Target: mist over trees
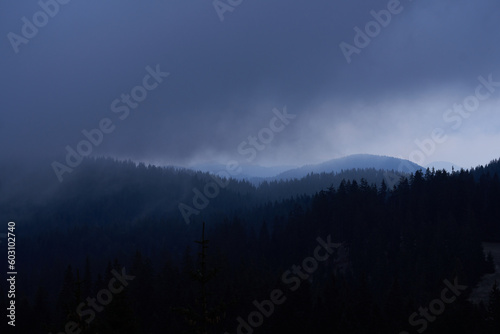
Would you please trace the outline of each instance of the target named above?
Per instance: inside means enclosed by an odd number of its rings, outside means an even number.
[[[498,286],[492,287],[491,298],[480,306],[467,302],[468,295],[484,273],[491,272],[491,265],[482,249],[483,241],[500,242],[499,209],[500,198],[499,161],[467,171],[418,171],[411,175],[393,174],[400,180],[390,188],[385,181],[384,170],[347,170],[340,173],[311,174],[299,180],[265,182],[257,186],[243,180],[230,180],[200,213],[192,216],[188,225],[177,208],[181,202],[192,206],[193,189],[202,189],[214,178],[206,173],[103,159],[87,159],[65,182],[46,189],[42,195],[35,193],[45,181],[33,177],[33,192],[24,203],[7,196],[2,188],[2,217],[22,212],[23,221],[18,221],[19,292],[19,330],[26,333],[60,333],[68,321],[74,321],[86,333],[149,333],[172,332],[236,333],[242,319],[257,333],[319,332],[360,333],[416,332],[425,327],[426,333],[496,333],[499,325]],[[114,272],[123,272],[135,278],[100,311],[77,312],[79,304],[108,288]],[[448,286],[446,282],[466,287],[432,322],[418,312],[420,307],[427,307]],[[321,263],[310,273],[291,270],[294,265],[303,266],[303,260],[315,253],[319,237],[336,245],[330,259]],[[268,301],[273,290],[282,291],[285,302],[275,305],[272,314],[257,328],[250,325],[248,315],[257,309],[253,302]],[[199,329],[175,309],[190,309],[202,317],[203,328]],[[199,276],[202,266],[216,270],[200,291],[200,283],[210,270]],[[201,260],[199,244],[204,221],[207,246]],[[8,183],[5,172],[0,179],[4,188]],[[202,310],[214,310],[210,317]],[[2,279],[0,292],[7,287]],[[1,307],[6,300],[2,291]],[[199,304],[200,292],[205,301]],[[412,324],[408,319],[416,312]],[[31,189],[18,189],[20,194]]]

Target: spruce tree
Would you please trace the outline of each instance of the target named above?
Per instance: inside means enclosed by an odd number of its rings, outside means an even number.
[[[225,305],[222,303],[215,307],[210,307],[209,298],[212,295],[208,292],[207,285],[215,276],[217,271],[217,269],[207,269],[207,251],[209,240],[205,240],[205,222],[203,222],[202,235],[201,241],[194,241],[200,245],[199,260],[198,267],[191,272],[192,279],[196,282],[198,282],[200,291],[195,301],[195,307],[191,307],[183,308],[184,307],[173,308],[172,310],[182,315],[190,328],[185,332],[196,334],[204,334],[215,333],[216,325],[220,323],[223,319],[225,314]]]

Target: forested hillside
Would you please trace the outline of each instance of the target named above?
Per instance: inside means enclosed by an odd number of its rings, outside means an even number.
[[[66,323],[73,321],[86,333],[177,333],[188,332],[213,333],[235,332],[284,333],[329,332],[338,333],[414,333],[425,328],[427,333],[496,333],[500,322],[498,292],[492,293],[491,305],[472,306],[466,297],[483,274],[493,270],[480,245],[484,241],[500,242],[500,200],[499,161],[470,171],[427,171],[405,176],[392,188],[386,186],[384,171],[368,170],[347,171],[341,174],[312,174],[301,180],[265,183],[256,187],[245,181],[214,179],[211,175],[186,170],[139,165],[107,159],[86,160],[69,179],[24,203],[2,200],[27,218],[17,223],[20,297],[19,316],[20,331],[24,333],[63,333]],[[81,313],[80,303],[99,295],[118,272],[133,276],[101,311]],[[450,292],[438,315],[421,315],[419,307],[427,308],[450,284],[455,286],[455,296]],[[193,189],[198,189],[210,201],[202,208],[195,209]],[[188,225],[179,209],[181,203],[199,211],[190,216]],[[223,185],[217,194],[204,188],[210,183]],[[249,315],[257,311],[263,314],[262,321],[252,320]],[[202,222],[206,223],[205,237],[210,243],[202,241]],[[200,258],[200,243],[208,246]],[[274,300],[272,311],[265,300]],[[267,305],[263,310],[254,304]],[[7,288],[1,280],[0,290]],[[3,204],[3,215],[9,215]]]

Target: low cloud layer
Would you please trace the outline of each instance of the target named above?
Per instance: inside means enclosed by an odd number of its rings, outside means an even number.
[[[424,164],[445,159],[465,167],[486,163],[500,154],[496,148],[500,134],[498,111],[500,96],[499,48],[497,27],[500,17],[500,3],[492,0],[466,1],[326,1],[244,0],[224,13],[222,22],[211,1],[71,1],[66,4],[50,0],[4,3],[0,7],[0,63],[3,110],[0,114],[1,160],[44,161],[47,169],[54,160],[64,163],[67,145],[75,149],[84,136],[81,131],[97,128],[102,119],[109,118],[116,127],[92,150],[92,155],[105,155],[158,163],[185,165],[207,161],[246,160],[238,151],[239,145],[270,125],[274,107],[297,116],[262,149],[251,163],[269,165],[314,163],[353,153],[369,153],[405,157]],[[171,73],[142,99],[124,120],[110,107],[115,99],[122,100],[122,94],[140,97],[148,67]],[[475,95],[481,77],[487,80],[491,75],[494,91],[481,90],[482,94],[491,93],[460,123],[444,119],[447,110]],[[415,142],[428,143],[437,127],[447,139],[425,154],[425,161],[418,161],[415,150],[423,150]],[[340,46],[345,42],[358,50],[347,59]],[[23,35],[25,21],[43,23],[32,31],[26,26]],[[44,7],[49,14],[46,23],[39,13]],[[356,46],[356,39],[366,43],[363,48]],[[22,43],[10,32],[26,40]],[[360,29],[366,36],[355,36]]]

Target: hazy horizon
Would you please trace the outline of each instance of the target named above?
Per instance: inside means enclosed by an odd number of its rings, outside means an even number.
[[[83,133],[99,129],[104,119],[108,132],[102,137],[95,135],[90,156],[107,156],[157,164],[186,166],[212,161],[223,163],[233,160],[265,166],[314,164],[352,154],[386,155],[406,159],[424,166],[436,161],[448,161],[466,168],[486,164],[500,155],[496,145],[500,138],[500,120],[497,109],[500,104],[500,74],[497,63],[500,47],[495,43],[499,4],[493,0],[424,2],[408,1],[338,2],[313,1],[306,4],[274,0],[245,2],[229,11],[217,13],[211,2],[150,2],[139,5],[131,1],[74,1],[45,9],[46,23],[38,13],[45,11],[38,1],[4,4],[0,16],[0,29],[4,35],[0,52],[4,109],[0,117],[0,136],[3,160],[29,164],[37,161],[50,172],[54,161],[65,165],[66,147],[76,150],[79,143],[89,139]],[[289,117],[273,121],[278,112],[282,117],[285,106]]]

